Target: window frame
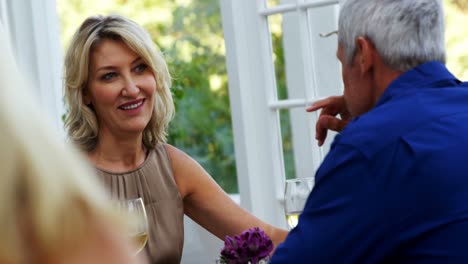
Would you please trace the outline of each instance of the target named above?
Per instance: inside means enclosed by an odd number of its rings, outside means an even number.
[[[330,15],[337,16],[339,1],[284,0],[277,6],[267,7],[266,0],[220,0],[223,26],[226,48],[226,56],[237,170],[241,205],[262,219],[274,225],[286,227],[283,205],[284,182],[286,178],[284,164],[279,113],[280,109],[304,108],[315,100],[320,99],[319,95],[341,94],[342,88],[341,79],[336,75],[341,71],[335,57],[331,58],[325,57],[315,49],[322,45],[317,38],[311,36],[318,30],[329,31],[336,30],[337,24],[325,24],[316,17],[311,17],[307,12],[312,9],[332,5],[336,6]],[[314,138],[317,114],[309,114],[309,122],[304,122],[304,112],[291,111],[291,126],[293,137],[296,177],[313,177],[329,147],[330,139],[326,141],[325,147],[318,147]],[[299,30],[284,28],[284,32],[290,32],[288,36],[283,36],[283,45],[286,59],[290,62],[286,67],[288,94],[304,93],[306,97],[278,100],[275,71],[273,63],[271,36],[269,28],[268,17],[275,14],[284,14],[290,12],[298,12]],[[327,61],[334,60],[331,64],[326,63],[330,70],[322,74],[320,83],[317,77],[317,64]],[[324,80],[334,80],[327,84],[324,90],[320,88]],[[291,45],[296,41],[300,41],[300,49],[296,49]],[[321,22],[323,27],[319,29],[310,26]],[[283,26],[287,26],[288,22],[284,21]],[[302,74],[294,76],[298,71]]]

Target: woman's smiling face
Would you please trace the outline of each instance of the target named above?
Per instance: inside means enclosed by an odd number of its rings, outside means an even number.
[[[153,112],[156,83],[155,76],[149,67],[138,54],[134,52],[123,42],[118,40],[104,39],[93,50],[90,57],[89,76],[87,88],[83,94],[83,99],[86,104],[91,104],[96,114],[99,126],[99,136],[103,133],[108,133],[116,135],[126,135],[136,133],[142,133],[149,122]]]

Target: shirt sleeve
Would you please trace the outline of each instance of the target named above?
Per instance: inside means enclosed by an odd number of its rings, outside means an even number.
[[[284,243],[279,245],[271,261],[272,264],[281,263],[359,263],[360,256],[366,255],[366,261],[373,252],[366,252],[380,236],[378,225],[384,222],[381,212],[383,208],[378,204],[379,194],[375,187],[374,179],[378,176],[368,160],[362,153],[350,146],[337,145],[324,161],[316,175],[316,184],[309,197],[303,212],[300,216],[298,226],[290,232]]]

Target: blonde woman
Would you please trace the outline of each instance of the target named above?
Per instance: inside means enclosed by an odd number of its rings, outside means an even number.
[[[82,156],[71,148],[59,142],[55,135],[43,122],[44,117],[26,93],[26,88],[15,67],[15,63],[5,34],[0,26],[0,90],[0,223],[0,263],[16,264],[37,263],[110,263],[142,263],[140,259],[132,257],[133,250],[119,231],[122,227],[109,206],[109,198]]]
[[[183,245],[183,217],[184,213],[213,234],[222,239],[227,235],[237,234],[250,227],[258,226],[265,230],[276,245],[284,239],[286,231],[274,227],[263,222],[235,204],[199,164],[183,152],[166,143],[166,129],[173,115],[174,109],[170,90],[171,80],[166,63],[147,32],[135,22],[118,15],[91,17],[85,20],[75,34],[68,49],[65,60],[65,99],[69,112],[65,123],[70,137],[86,154],[113,195],[120,198],[143,197],[150,222],[150,234],[146,249],[152,263],[180,263]]]

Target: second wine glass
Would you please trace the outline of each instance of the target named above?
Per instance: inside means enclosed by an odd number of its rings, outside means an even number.
[[[299,178],[286,180],[284,197],[285,201],[285,211],[286,219],[288,224],[291,229],[295,227],[298,223],[298,218],[304,207],[308,197],[313,187],[314,183],[314,178],[310,177],[303,178]]]

